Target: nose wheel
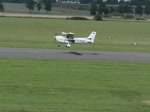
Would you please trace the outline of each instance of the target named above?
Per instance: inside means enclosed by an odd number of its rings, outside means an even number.
[[[58,47],[60,47],[61,42],[60,44],[59,42]]]

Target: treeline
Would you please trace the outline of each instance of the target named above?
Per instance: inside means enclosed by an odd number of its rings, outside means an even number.
[[[120,0],[120,2],[117,1],[119,0],[107,0],[106,4],[129,4],[134,5],[138,4],[145,5],[147,2],[148,1],[150,0],[134,0],[128,1]],[[90,4],[94,1],[97,3],[101,3],[103,0],[79,0],[81,4]],[[17,3],[24,3],[27,1],[25,0],[1,0],[1,2]],[[37,1],[44,2],[44,0],[43,0],[39,0]],[[55,1],[57,0],[52,0]],[[68,0],[63,0],[66,1]]]
[[[28,1],[26,0],[0,0],[1,2],[6,3],[26,3]],[[44,3],[46,1],[56,1],[54,0],[35,0],[36,1]],[[34,0],[33,0],[33,1],[34,1]]]
[[[1,0],[2,2],[11,3],[25,3],[26,0]]]
[[[24,1],[26,2],[26,8],[28,8],[30,13],[32,12],[30,11],[34,11],[35,6],[37,9],[37,11],[40,11],[42,7],[41,3],[45,4],[44,5],[44,9],[47,11],[51,11],[52,5],[52,0],[43,0],[41,1],[29,0]]]
[[[6,1],[9,2],[7,1],[15,2],[16,1],[18,3],[22,3],[24,1],[25,5],[26,3],[26,8],[28,8],[30,13],[33,11],[34,11],[34,10],[36,6],[37,11],[40,11],[42,7],[42,3],[44,5],[44,9],[47,11],[51,11],[52,5],[53,0],[38,0],[40,1],[37,0],[5,0],[6,3]],[[4,11],[4,7],[2,3],[4,1],[0,0],[0,12],[3,12]]]
[[[134,0],[128,1],[120,0],[120,2],[117,1],[119,0],[108,0],[104,3],[109,4],[127,4],[130,5],[128,4],[133,5],[139,4],[144,5],[148,2],[146,1],[150,1],[148,0]],[[90,4],[94,1],[98,4],[104,1],[102,0],[80,0],[80,3],[85,4]]]
[[[91,15],[96,15],[97,12],[103,15],[109,14],[110,13],[117,12],[121,14],[136,14],[142,16],[143,14],[144,13],[148,15],[150,14],[150,1],[148,0],[132,0],[131,2],[135,4],[124,3],[123,0],[121,3],[114,7],[113,5],[108,7],[107,5],[106,7],[107,2],[100,1],[98,6],[97,1],[91,3],[91,7],[90,11]]]

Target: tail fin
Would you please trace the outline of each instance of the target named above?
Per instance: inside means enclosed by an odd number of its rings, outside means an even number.
[[[92,42],[90,43],[94,43],[95,38],[96,36],[96,32],[94,30],[88,37],[88,39]]]

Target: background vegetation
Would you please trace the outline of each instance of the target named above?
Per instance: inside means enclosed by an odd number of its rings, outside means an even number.
[[[70,4],[66,3],[66,4],[61,3],[57,3],[60,5],[54,5],[57,6],[62,7],[66,6],[72,8],[76,7],[76,9],[81,10],[90,10],[90,14],[93,15],[95,15],[97,10],[100,14],[108,14],[113,12],[117,12],[123,14],[136,14],[140,16],[140,17],[144,14],[150,15],[150,1],[148,0],[132,0],[127,2],[121,1],[118,3],[118,0],[109,0],[106,2],[101,1],[103,0],[97,0],[93,2],[94,1],[88,0],[80,0],[81,4]],[[51,11],[53,5],[52,2],[57,2],[54,0],[41,0],[37,2],[36,2],[33,0],[8,0],[2,2],[21,3],[26,3],[26,7],[29,9],[29,12],[34,11],[35,6],[36,7],[40,14],[40,10],[43,8],[47,11]],[[82,5],[85,3],[88,3],[88,5]],[[90,7],[89,5],[90,3],[91,5]],[[4,5],[2,3],[0,4]],[[44,6],[41,5],[45,4],[44,5]],[[116,4],[118,5],[113,5]],[[1,10],[1,6],[0,8]],[[67,4],[69,5],[66,5]]]

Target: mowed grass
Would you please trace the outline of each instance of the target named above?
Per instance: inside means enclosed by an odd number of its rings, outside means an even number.
[[[4,17],[0,17],[0,47],[7,47],[28,48],[34,48],[55,49],[66,49],[64,45],[60,48],[57,47],[57,43],[55,41],[53,37],[54,37],[55,33],[60,34],[62,33],[60,32],[73,32],[75,33],[77,37],[84,37],[89,35],[92,31],[96,31],[97,33],[96,39],[94,44],[72,44],[72,46],[70,49],[74,50],[78,49],[79,50],[88,50],[109,51],[121,51],[142,52],[150,52],[150,23],[148,22],[121,22],[105,21],[101,21],[103,22],[89,20],[89,21],[72,20],[58,19],[49,19],[27,18],[16,18]],[[136,41],[137,45],[135,46],[133,45]],[[111,39],[108,38],[111,37]]]
[[[55,60],[33,59],[2,59],[1,57],[0,62],[0,111],[3,112],[150,112],[150,106],[141,102],[145,100],[150,100],[150,91],[149,87],[150,83],[150,63],[142,63],[120,62],[94,61],[68,60]]]

